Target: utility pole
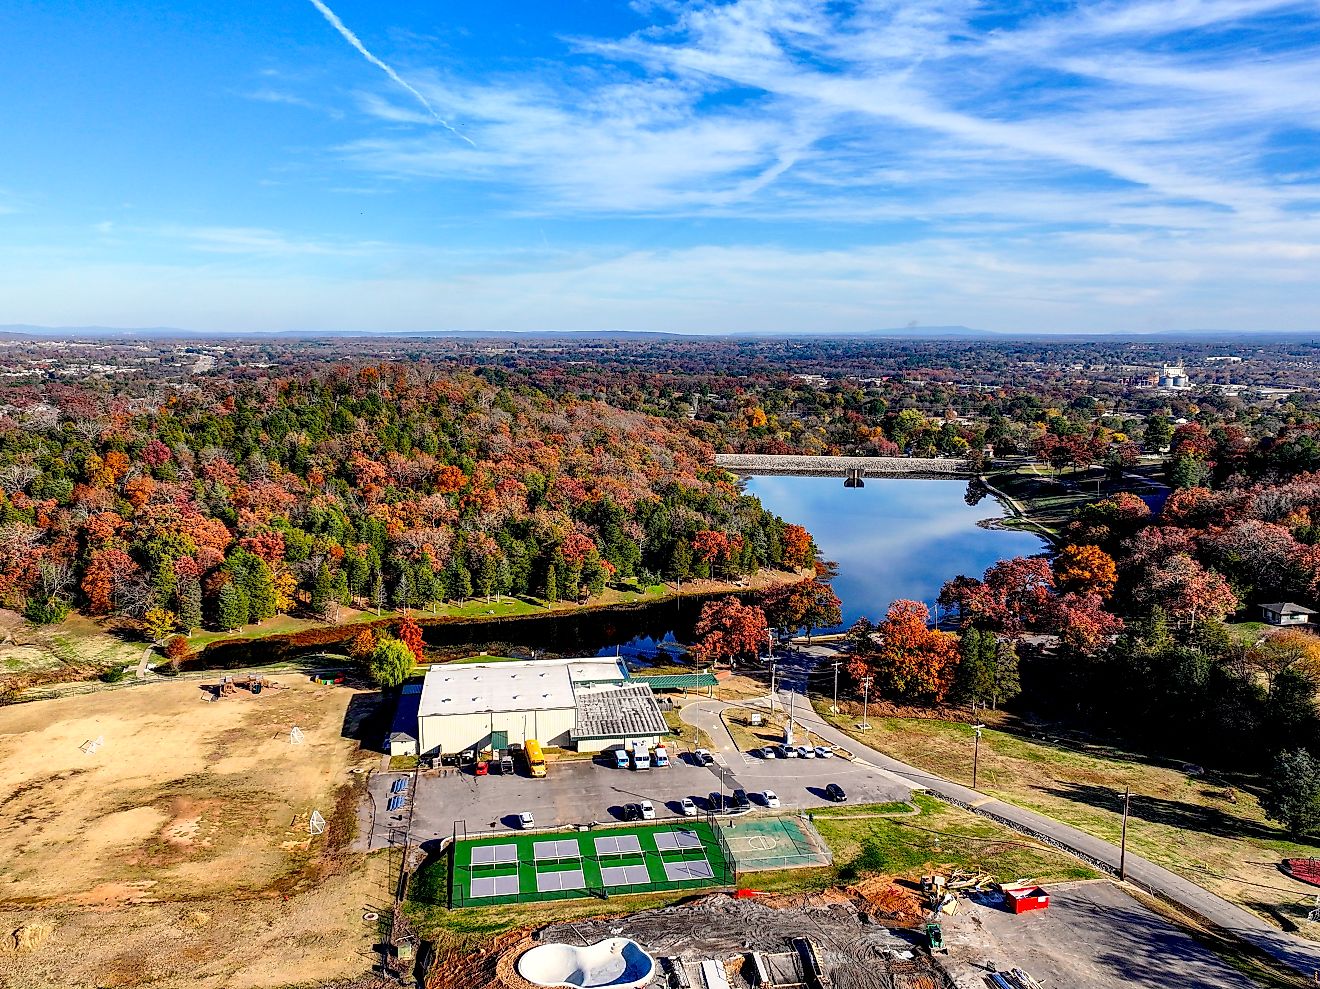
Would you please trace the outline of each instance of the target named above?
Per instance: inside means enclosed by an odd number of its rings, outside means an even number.
[[[1125,861],[1126,849],[1126,835],[1130,803],[1130,788],[1125,788],[1123,803],[1123,810],[1121,834],[1119,873],[1120,882],[1126,879]]]
[[[776,697],[776,679],[777,663],[774,651],[774,635],[777,630],[776,628],[768,628],[767,632],[769,651],[769,658],[771,675],[770,678],[770,707],[772,715],[775,709]]]
[[[834,674],[833,706],[832,710],[837,713],[838,707],[838,681],[840,662],[836,660],[833,664]]]
[[[856,727],[860,730],[870,730],[870,726],[867,719],[869,700],[869,688],[873,677],[869,675],[864,678],[863,684],[864,688],[864,711],[862,723]]]
[[[983,730],[986,726],[983,724],[978,724],[974,726],[975,737],[973,775],[972,788],[977,789],[979,761],[979,744]]]
[[[785,735],[785,744],[791,745],[793,740],[793,730],[795,703],[795,698],[796,694],[790,691],[790,704]]]

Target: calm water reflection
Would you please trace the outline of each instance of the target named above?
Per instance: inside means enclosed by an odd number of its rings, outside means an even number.
[[[973,508],[966,503],[967,482],[951,480],[867,479],[863,489],[845,489],[841,477],[758,476],[747,480],[747,491],[759,497],[765,507],[789,521],[804,525],[813,535],[825,558],[839,563],[839,573],[833,584],[841,599],[845,626],[864,615],[878,621],[891,601],[900,597],[923,601],[932,606],[944,581],[959,574],[978,576],[997,560],[1041,552],[1045,545],[1040,538],[1017,531],[984,529],[976,524],[981,520],[1003,517],[1002,507],[988,496]]]

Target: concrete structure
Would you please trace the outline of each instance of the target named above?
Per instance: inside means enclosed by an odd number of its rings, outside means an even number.
[[[534,738],[544,746],[566,747],[575,744],[586,752],[620,746],[636,741],[656,742],[669,731],[648,685],[629,685],[627,670],[619,659],[588,657],[578,659],[435,665],[426,673],[417,717],[419,754],[428,755],[472,749],[501,749]]]
[[[1317,614],[1314,610],[1289,602],[1266,603],[1260,606],[1265,621],[1274,625],[1306,625],[1310,620],[1311,616]]]
[[[638,989],[650,985],[655,974],[655,961],[636,942],[626,938],[614,937],[586,946],[551,943],[538,946],[527,951],[517,962],[518,974],[535,985],[545,987],[567,987],[571,989]]]
[[[859,477],[904,476],[965,476],[976,473],[964,458],[949,458],[773,455],[757,454],[716,454],[715,461],[717,466],[735,473],[760,474],[846,476],[851,469],[857,471]]]
[[[418,716],[422,692],[422,684],[404,684],[387,741],[388,753],[393,756],[415,755],[419,754],[418,741]]]

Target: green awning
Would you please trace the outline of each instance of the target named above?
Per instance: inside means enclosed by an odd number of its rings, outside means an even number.
[[[639,675],[635,674],[631,677],[631,681],[646,683],[655,691],[671,691],[715,686],[717,682],[716,676],[709,672],[696,673]]]

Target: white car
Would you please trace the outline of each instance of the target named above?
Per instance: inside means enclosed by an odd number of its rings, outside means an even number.
[[[685,817],[696,817],[698,813],[696,805],[692,798],[688,797],[683,797],[680,804],[682,813]]]
[[[814,749],[806,745],[802,745],[797,747],[797,750],[799,757],[805,759],[811,759],[816,757],[816,753]]]
[[[657,816],[653,805],[650,800],[645,800],[640,803],[642,816],[643,820],[654,820]]]
[[[712,755],[709,750],[702,748],[697,748],[694,753],[694,757],[697,765],[707,765],[712,764],[714,760]]]
[[[766,790],[763,794],[763,799],[766,806],[772,808],[777,808],[781,806],[779,796],[772,790]]]
[[[774,759],[778,757],[777,749],[774,746],[768,745],[759,750],[762,758],[767,759]]]
[[[518,827],[525,830],[533,828],[535,825],[533,814],[530,812],[523,812],[518,815]]]
[[[834,752],[829,746],[816,746],[814,751],[818,758],[829,758],[834,756]]]

